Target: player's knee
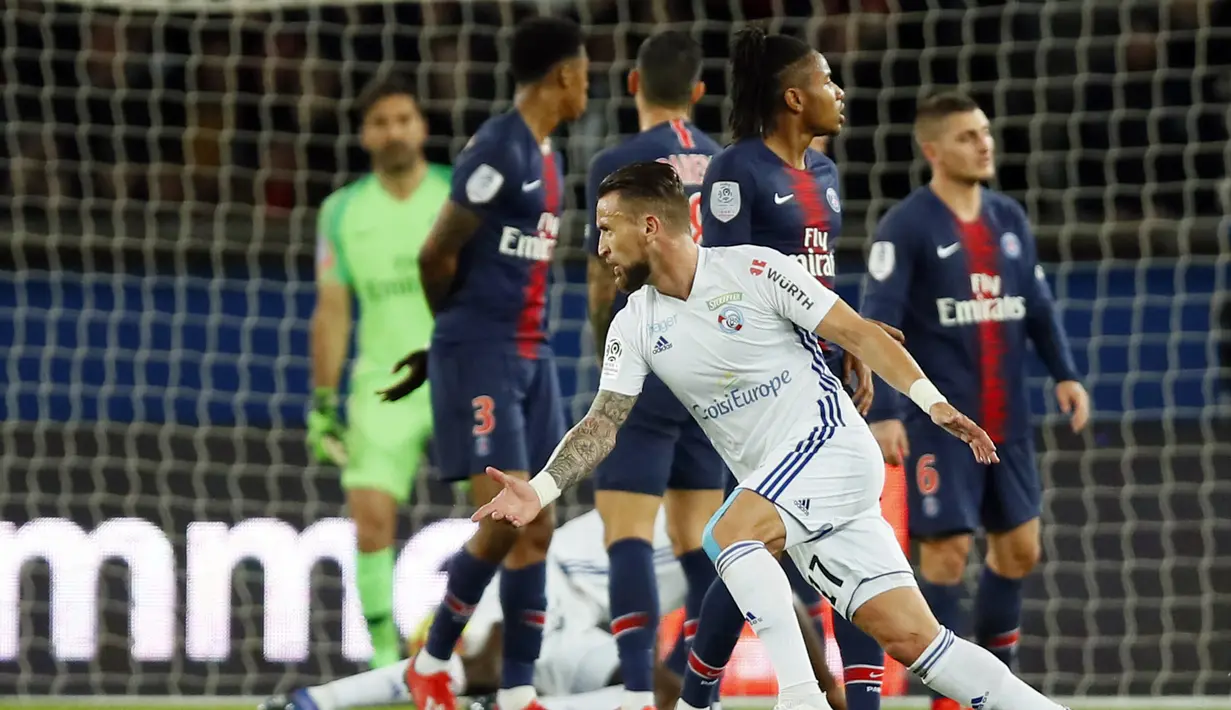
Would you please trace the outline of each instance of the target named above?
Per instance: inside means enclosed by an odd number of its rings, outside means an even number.
[[[356,543],[359,551],[364,553],[377,552],[392,546],[394,542],[395,532],[395,521],[382,519],[378,516],[355,517]]]
[[[469,553],[480,560],[493,564],[498,564],[506,559],[518,540],[520,531],[504,521],[497,521],[487,518],[479,522],[478,528],[465,547]]]
[[[604,544],[607,548],[619,540],[628,539],[640,539],[652,542],[660,500],[655,496],[618,491],[596,491],[596,507],[603,521],[604,535]]]
[[[989,546],[986,562],[996,574],[1011,579],[1021,579],[1030,574],[1040,561],[1041,555],[1041,547],[1037,538],[1025,538],[1020,540],[1015,540],[1010,544],[1004,544],[996,546]]]
[[[920,543],[920,573],[925,580],[934,584],[950,585],[959,583],[963,578],[972,543],[970,534],[962,534],[943,538],[924,541]]]
[[[721,491],[669,491],[664,500],[667,512],[667,531],[672,544],[674,553],[679,556],[703,546],[703,533],[714,514],[721,506],[723,501]]]
[[[759,495],[752,493],[742,494],[737,490],[710,520],[702,534],[702,546],[711,560],[716,560],[721,551],[735,542],[754,540],[762,542],[772,554],[778,555],[784,547],[786,533],[785,528],[774,504]]]
[[[380,551],[393,545],[396,529],[396,504],[391,497],[378,491],[351,491],[348,495],[348,506],[351,518],[355,526],[356,544],[359,551],[364,553]]]
[[[531,522],[519,530],[517,538],[504,559],[505,567],[512,569],[518,569],[542,562],[546,559],[555,526],[554,505],[545,509]]]
[[[876,596],[864,603],[854,614],[854,620],[857,626],[874,639],[887,655],[908,666],[916,661],[936,636],[940,627],[917,588],[911,586],[892,589]]]

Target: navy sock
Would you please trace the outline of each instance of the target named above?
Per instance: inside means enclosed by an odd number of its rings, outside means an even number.
[[[694,707],[707,709],[715,698],[722,673],[733,652],[742,632],[745,622],[743,615],[724,583],[717,578],[711,585],[704,599],[684,678],[681,700]]]
[[[506,568],[501,577],[499,593],[504,618],[502,688],[513,688],[534,685],[534,667],[541,649],[546,618],[546,563],[536,563],[524,568],[512,570]]]
[[[920,588],[922,593],[938,622],[958,636],[965,636],[966,620],[961,605],[965,592],[964,584],[946,585],[936,584],[920,579]],[[933,698],[942,698],[940,694],[930,691]]]
[[[611,609],[611,631],[617,643],[623,685],[627,691],[644,692],[653,690],[654,649],[658,623],[660,616],[653,548],[650,542],[639,538],[625,538],[612,543],[608,548],[610,571],[609,593]]]
[[[710,587],[717,578],[716,568],[703,549],[699,548],[681,555],[677,558],[683,570],[687,585],[685,600],[685,621],[683,627],[683,647],[680,658],[676,659],[674,653],[668,660],[668,667],[676,672],[678,662],[678,671],[681,675],[687,659],[687,652],[690,648],[697,629],[697,625],[703,601]]]
[[[1002,577],[985,565],[981,574],[974,607],[974,625],[976,641],[994,654],[1011,669],[1015,668],[1019,636],[1020,619],[1022,606],[1022,580]]]
[[[884,653],[877,642],[845,618],[835,613],[833,617],[833,634],[839,648],[844,668],[844,685],[846,692],[848,710],[880,710],[882,683],[884,672]]]
[[[448,563],[446,592],[432,622],[425,648],[429,656],[441,660],[449,660],[465,626],[499,566],[479,559],[463,548]]]

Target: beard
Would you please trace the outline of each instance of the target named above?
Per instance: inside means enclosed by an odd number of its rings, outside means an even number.
[[[394,143],[386,146],[379,152],[377,161],[382,172],[394,174],[406,173],[413,169],[418,161],[418,155],[408,144]]]
[[[650,275],[650,267],[648,261],[644,261],[627,267],[621,267],[621,274],[617,276],[616,283],[617,287],[622,291],[626,293],[632,293],[638,290],[648,282]]]

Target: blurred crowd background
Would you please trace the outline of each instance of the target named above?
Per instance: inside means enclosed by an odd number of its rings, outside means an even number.
[[[382,71],[412,75],[431,125],[430,158],[444,163],[491,112],[508,104],[512,82],[500,68],[512,23],[544,8],[572,13],[586,25],[593,64],[593,102],[586,120],[565,128],[575,204],[580,197],[580,176],[588,157],[617,136],[635,131],[635,118],[623,80],[640,40],[664,24],[690,27],[710,58],[704,75],[710,94],[697,109],[696,123],[714,134],[723,133],[727,43],[732,22],[766,20],[775,29],[800,33],[826,54],[848,96],[848,128],[833,150],[844,168],[846,203],[874,218],[921,177],[923,167],[913,156],[909,128],[916,99],[932,87],[962,85],[993,115],[1002,158],[1000,186],[1026,201],[1036,222],[1075,225],[1224,216],[1228,211],[1228,104],[1231,100],[1231,3],[1220,0],[700,0],[553,2],[344,2],[235,14],[220,10],[169,13],[37,0],[10,0],[3,13],[2,102],[0,109],[7,139],[0,144],[3,190],[33,209],[62,208],[76,201],[122,201],[125,209],[141,210],[137,203],[191,204],[194,214],[209,217],[216,206],[254,206],[275,214],[310,207],[367,167],[355,141],[351,101],[367,79]]]

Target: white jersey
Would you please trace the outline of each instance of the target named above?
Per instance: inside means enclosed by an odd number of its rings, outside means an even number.
[[[840,429],[867,426],[836,376],[828,369],[814,331],[839,297],[819,283],[796,260],[768,247],[742,246],[700,249],[692,290],[686,301],[664,295],[649,285],[635,292],[613,321],[604,350],[600,389],[628,395],[639,395],[645,375],[652,372],[662,379],[697,421],[740,481],[764,466],[787,445],[800,452],[786,469],[803,467],[824,441]]]

